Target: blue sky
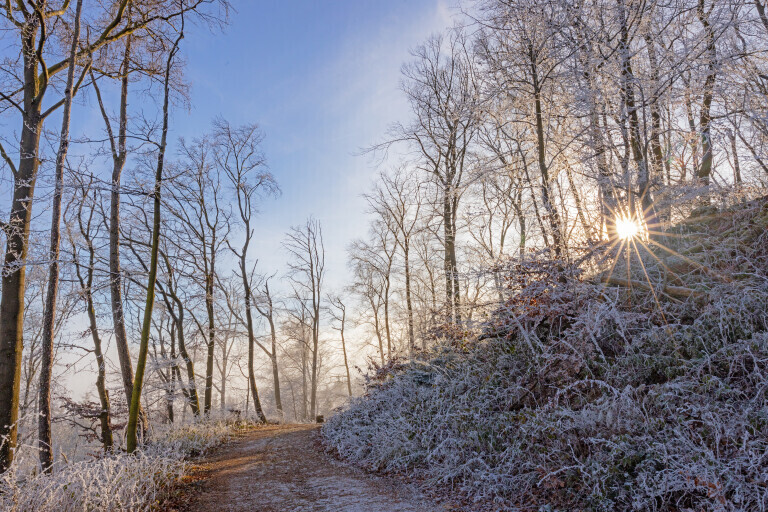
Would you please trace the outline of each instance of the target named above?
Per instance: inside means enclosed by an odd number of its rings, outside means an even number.
[[[232,2],[236,10],[223,34],[197,28],[189,32],[183,43],[188,77],[192,84],[191,111],[176,111],[173,120],[174,135],[192,137],[208,129],[213,118],[220,115],[234,124],[258,122],[266,133],[264,148],[271,168],[282,188],[282,196],[264,201],[257,229],[258,244],[256,252],[263,272],[283,271],[285,254],[280,244],[288,227],[302,223],[312,214],[322,222],[326,244],[329,285],[341,287],[346,279],[346,246],[352,238],[366,234],[365,205],[360,195],[367,190],[377,169],[369,156],[359,154],[361,149],[383,139],[389,124],[408,117],[406,101],[399,90],[400,66],[410,59],[409,50],[433,33],[441,31],[451,24],[451,3],[439,0],[314,0],[257,2],[243,0]]]

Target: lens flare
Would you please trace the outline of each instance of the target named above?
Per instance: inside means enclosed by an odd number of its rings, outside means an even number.
[[[616,220],[616,232],[619,238],[623,240],[629,240],[638,236],[641,230],[640,225],[634,219],[625,217],[618,217]]]

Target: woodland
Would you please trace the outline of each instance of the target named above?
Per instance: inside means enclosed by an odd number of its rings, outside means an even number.
[[[195,138],[170,138],[175,111],[191,108],[183,54],[185,31],[223,31],[238,6],[225,0],[5,0],[0,3],[3,45],[0,67],[0,235],[4,256],[0,288],[0,510],[155,510],[185,471],[185,462],[226,441],[233,431],[270,423],[320,423],[324,449],[350,464],[416,481],[428,489],[462,499],[467,510],[576,511],[760,511],[768,509],[768,173],[768,18],[763,0],[464,0],[453,11],[452,24],[403,55],[400,88],[409,112],[363,150],[376,171],[364,197],[369,229],[348,242],[345,286],[330,286],[320,211],[283,236],[284,269],[263,266],[260,210],[281,197],[280,170],[270,168],[258,119],[240,126],[218,116]],[[76,360],[91,362],[76,378],[86,391],[77,394],[56,378]],[[84,133],[76,111],[88,110],[98,129]]]

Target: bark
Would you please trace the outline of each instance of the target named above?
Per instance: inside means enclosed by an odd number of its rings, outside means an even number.
[[[22,34],[22,41],[24,61],[24,109],[20,142],[20,153],[18,167],[14,171],[13,195],[8,223],[3,226],[6,232],[6,249],[2,275],[2,289],[0,301],[0,435],[4,441],[0,445],[0,471],[7,470],[13,460],[17,439],[17,427],[21,365],[23,346],[24,297],[26,284],[26,262],[32,212],[32,202],[39,164],[38,153],[40,136],[44,119],[41,113],[42,93],[37,74],[37,60],[35,56],[35,32],[28,30]]]

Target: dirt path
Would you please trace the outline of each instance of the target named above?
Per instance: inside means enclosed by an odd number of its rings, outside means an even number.
[[[282,425],[266,427],[251,431],[228,443],[196,465],[190,475],[192,482],[185,492],[185,506],[181,509],[190,512],[292,512],[437,512],[445,509],[432,504],[413,486],[392,479],[371,475],[342,463],[323,453],[317,441],[317,427],[313,425]]]

